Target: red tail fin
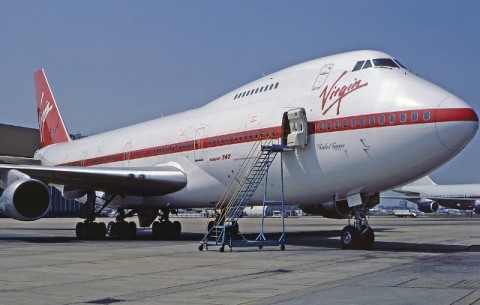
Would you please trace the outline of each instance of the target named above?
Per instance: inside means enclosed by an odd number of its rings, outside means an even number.
[[[40,147],[42,148],[52,144],[71,141],[62,119],[54,98],[44,72],[42,68],[34,73],[35,86],[38,118],[40,137]]]

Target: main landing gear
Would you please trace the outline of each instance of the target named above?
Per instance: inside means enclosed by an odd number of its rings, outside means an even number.
[[[80,211],[79,216],[86,219],[82,222],[77,223],[76,228],[76,235],[78,239],[85,240],[96,240],[105,239],[107,234],[112,237],[123,238],[135,238],[136,234],[136,224],[133,222],[126,222],[124,218],[132,216],[134,212],[133,210],[126,215],[124,209],[119,209],[116,222],[110,222],[107,227],[104,222],[95,222],[96,218],[96,215],[100,214],[103,210],[115,197],[115,194],[106,199],[103,198],[105,201],[99,211],[95,211],[95,207],[96,195],[94,191],[87,194],[87,200],[82,207]]]
[[[104,204],[101,209],[97,212],[95,212],[95,206],[96,196],[95,192],[89,192],[87,195],[87,200],[79,211],[80,217],[84,218],[86,219],[82,222],[77,223],[76,228],[76,235],[78,239],[85,240],[95,240],[104,239],[106,235],[107,231],[105,223],[101,222],[95,222],[96,216],[99,213],[112,201],[115,196],[111,196],[110,198],[106,199]]]
[[[153,222],[152,227],[152,233],[155,239],[175,239],[179,237],[181,233],[181,225],[179,221],[172,222],[169,220],[170,210],[168,209],[161,209],[161,212],[159,220]]]
[[[130,239],[132,239],[136,237],[137,230],[136,223],[132,221],[130,222],[125,221],[125,218],[133,216],[135,210],[132,210],[126,214],[124,209],[118,209],[118,213],[116,217],[116,221],[109,222],[107,229],[107,234],[111,237]]]
[[[354,224],[345,226],[342,231],[340,236],[342,249],[356,249],[371,250],[373,247],[375,238],[373,229],[369,226],[368,221],[366,215],[368,209],[363,207],[355,207],[352,212],[354,220]],[[350,223],[350,217],[349,220]]]

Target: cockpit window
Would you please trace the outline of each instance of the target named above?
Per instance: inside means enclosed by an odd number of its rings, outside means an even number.
[[[373,67],[384,68],[399,68],[408,69],[403,65],[398,61],[399,60],[388,58],[377,58],[379,59],[357,61],[352,71],[353,72]],[[373,61],[373,66],[372,64]]]
[[[396,64],[395,61],[389,58],[382,58],[378,59],[373,59],[373,63],[375,67],[384,67],[399,68],[399,65]]]
[[[408,69],[396,59],[393,60],[401,67],[405,69]]]
[[[365,64],[364,64],[362,69],[364,69],[372,67],[372,64],[370,60],[365,61]]]
[[[365,61],[358,61],[355,65],[352,71],[352,72],[357,71],[361,69],[364,62]]]

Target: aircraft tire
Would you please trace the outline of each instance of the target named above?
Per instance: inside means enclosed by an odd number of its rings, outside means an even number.
[[[96,227],[97,239],[105,239],[106,235],[106,226],[104,222],[99,222],[101,223],[97,223]]]
[[[161,223],[158,221],[154,221],[152,224],[152,234],[155,239],[160,239],[161,237]]]
[[[174,238],[176,238],[180,237],[181,233],[181,223],[178,221],[174,221],[172,224],[172,234]]]
[[[78,222],[76,225],[76,229],[75,230],[76,232],[76,236],[79,240],[83,240],[85,238],[84,233],[84,223],[82,222]]]
[[[137,230],[136,223],[132,221],[125,226],[125,233],[126,237],[130,239],[134,239],[136,236]]]
[[[341,242],[341,249],[356,249],[359,243],[360,237],[360,233],[358,229],[353,226],[349,225],[342,230],[340,238]]]
[[[364,233],[362,234],[361,234],[359,242],[359,248],[363,250],[372,250],[374,245],[375,235],[374,237],[374,232],[372,228],[368,227]]]

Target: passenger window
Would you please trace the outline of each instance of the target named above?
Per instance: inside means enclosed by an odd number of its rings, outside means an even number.
[[[403,112],[400,116],[400,121],[403,123],[407,122],[406,121],[406,114],[404,113]]]
[[[345,119],[344,119],[342,124],[343,128],[347,128],[348,126],[348,121]]]
[[[354,128],[356,127],[356,120],[357,119],[353,118],[351,120],[351,127]]]
[[[370,116],[369,123],[370,125],[374,125],[375,123],[375,116]]]
[[[271,84],[269,90],[272,90],[274,85],[275,84]]]
[[[414,112],[411,114],[411,119],[414,123],[415,122],[418,120],[418,113]]]
[[[379,118],[379,122],[382,126],[385,122],[385,116],[384,115],[380,115]]]
[[[259,92],[262,92],[264,88],[262,87],[261,86]]]
[[[326,129],[329,130],[331,129],[331,123],[329,120],[326,124]]]
[[[363,118],[360,118],[360,126],[363,127],[365,126],[365,120],[366,122],[365,117],[361,117]]]
[[[360,70],[364,63],[364,61],[358,61],[355,65],[352,71],[352,72]]]
[[[277,89],[279,85],[279,82],[276,83],[274,88]]]
[[[337,129],[339,128],[339,122],[337,119],[334,123],[334,128]]]
[[[396,119],[395,116],[395,114],[391,114],[389,118],[389,120],[390,124],[394,124]]]
[[[319,131],[323,130],[323,122],[320,122],[318,126],[318,130],[321,130]]]
[[[258,87],[255,91],[255,94],[257,94],[259,90],[259,89]]]
[[[425,121],[429,121],[430,119],[430,113],[431,112],[428,111],[424,112],[423,117],[423,118]]]
[[[246,97],[247,96],[249,96],[250,92],[251,91],[247,91]]]

